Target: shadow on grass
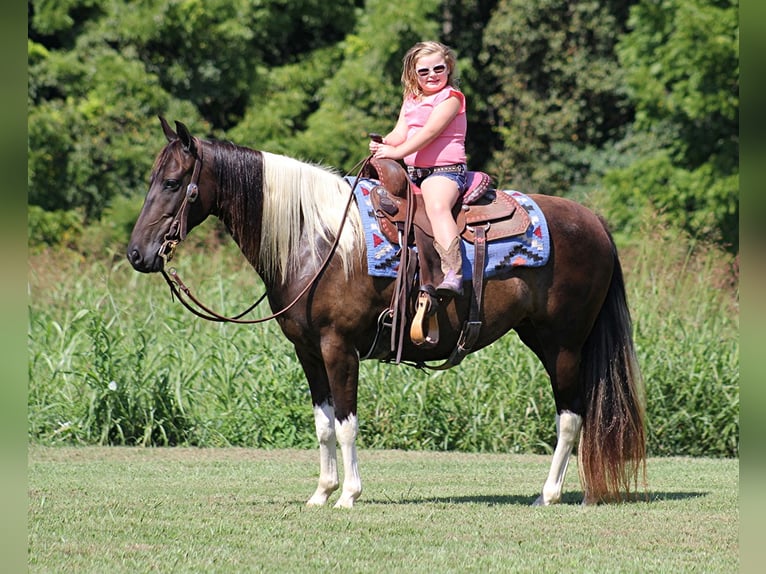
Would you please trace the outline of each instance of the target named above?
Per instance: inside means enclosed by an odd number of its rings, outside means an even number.
[[[537,494],[531,496],[515,495],[484,495],[441,497],[405,497],[395,498],[384,495],[386,499],[363,500],[365,504],[395,505],[400,504],[473,504],[490,506],[531,506],[537,498]],[[687,500],[709,496],[709,492],[648,492],[644,494],[640,494],[622,502],[623,504],[650,503]],[[574,491],[563,494],[560,504],[567,505],[581,505],[583,498],[583,492]]]

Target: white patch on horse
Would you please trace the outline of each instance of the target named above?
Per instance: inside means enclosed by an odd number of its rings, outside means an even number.
[[[322,404],[314,406],[314,412],[316,432],[320,447],[320,476],[316,491],[306,503],[310,506],[319,506],[324,505],[331,494],[338,488],[339,484],[337,465],[334,407],[326,402]]]
[[[533,504],[537,506],[554,504],[560,502],[564,480],[572,451],[579,438],[580,431],[582,426],[582,417],[570,411],[565,410],[556,415],[557,441],[548,477],[543,487],[542,493]]]
[[[336,508],[351,508],[357,498],[361,495],[362,489],[362,485],[358,467],[357,452],[355,442],[358,432],[358,421],[356,415],[352,414],[343,421],[336,421],[335,425],[335,429],[338,441],[340,444],[344,467],[344,477],[342,493],[340,498],[335,505]]]

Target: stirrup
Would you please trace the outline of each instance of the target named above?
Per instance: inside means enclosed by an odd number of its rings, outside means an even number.
[[[428,347],[435,346],[439,340],[439,333],[438,320],[436,314],[438,303],[434,289],[431,285],[424,285],[420,290],[416,306],[416,313],[411,325],[410,332],[411,341],[417,346],[423,346]]]

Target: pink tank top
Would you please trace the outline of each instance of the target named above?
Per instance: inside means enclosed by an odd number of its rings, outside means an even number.
[[[457,115],[433,141],[424,148],[405,157],[404,161],[406,165],[418,167],[430,167],[466,163],[465,142],[467,127],[465,96],[459,91],[448,86],[439,92],[418,100],[410,96],[405,99],[403,103],[405,118],[408,128],[408,139],[423,128],[433,109],[454,94],[461,101],[461,107]]]

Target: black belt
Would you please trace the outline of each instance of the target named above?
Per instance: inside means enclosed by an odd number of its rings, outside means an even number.
[[[465,164],[453,164],[453,165],[429,167],[421,167],[407,166],[408,175],[414,180],[421,180],[435,173],[464,173],[466,169]]]

